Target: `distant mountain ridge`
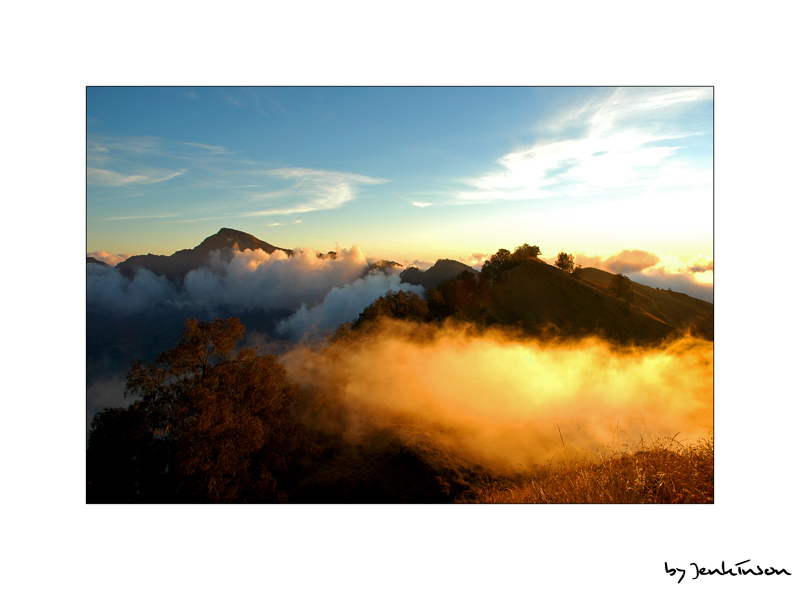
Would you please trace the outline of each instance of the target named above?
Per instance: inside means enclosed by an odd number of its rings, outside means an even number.
[[[477,275],[478,273],[475,269],[463,263],[448,259],[439,259],[433,266],[426,271],[423,271],[416,267],[410,267],[400,273],[401,282],[422,286],[427,290],[431,289],[441,282],[455,278],[463,272],[468,271]]]
[[[244,232],[228,228],[222,228],[215,234],[204,239],[202,243],[194,248],[181,250],[169,256],[152,254],[132,256],[117,265],[124,276],[133,277],[138,269],[143,268],[150,270],[156,274],[165,276],[171,280],[182,279],[191,271],[200,268],[208,263],[210,252],[218,250],[224,254],[232,257],[234,250],[244,251],[260,249],[270,254],[277,250],[281,250],[291,257],[293,250],[277,247]]]

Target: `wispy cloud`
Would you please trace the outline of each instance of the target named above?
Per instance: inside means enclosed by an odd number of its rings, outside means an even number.
[[[414,201],[416,202],[412,202],[412,205],[417,207],[424,208],[433,205],[433,203],[428,202],[424,202]]]
[[[191,142],[175,142],[178,144],[193,147],[199,148],[205,150],[211,154],[216,154],[237,153],[228,151],[224,146],[215,146],[201,143]]]
[[[275,227],[280,226],[293,225],[302,223],[302,220],[296,220],[292,222],[273,222],[266,224],[266,227]]]
[[[99,199],[93,199],[97,202],[107,201],[111,201],[123,199],[136,198],[144,196],[144,193],[134,193],[130,194],[127,194],[110,197]]]
[[[285,189],[254,195],[257,199],[276,201],[291,201],[287,204],[263,210],[248,212],[243,215],[247,216],[280,215],[305,213],[314,211],[335,209],[356,198],[359,187],[363,185],[373,185],[387,182],[387,180],[357,174],[302,168],[281,168],[260,172],[270,177],[293,181],[292,185]]]
[[[262,97],[253,89],[242,88],[236,90],[236,96],[229,94],[222,95],[224,100],[238,108],[252,111],[270,119],[271,115],[262,107]],[[269,103],[273,109],[279,110],[280,112],[285,113],[283,107],[272,98],[267,97]]]
[[[87,167],[87,177],[90,184],[102,185],[119,186],[132,183],[147,181],[147,176],[143,175],[126,175],[109,170],[100,169],[91,167]]]
[[[181,175],[187,171],[184,169],[173,172],[161,172],[145,174],[124,174],[109,170],[90,167],[87,167],[87,179],[90,184],[112,186],[120,186],[130,184],[151,184],[166,181]]]
[[[532,145],[505,155],[498,160],[496,169],[480,177],[464,180],[470,188],[456,193],[454,203],[489,202],[507,200],[542,199],[558,195],[569,196],[583,196],[597,194],[609,189],[640,187],[648,188],[689,184],[708,181],[708,174],[686,168],[685,163],[674,164],[670,160],[683,147],[680,139],[697,134],[694,129],[680,128],[674,124],[675,113],[692,103],[711,100],[711,88],[679,88],[653,89],[621,88],[601,100],[594,100],[563,114],[542,126],[540,131],[547,136],[571,136],[567,139],[541,139]]]
[[[163,147],[163,140],[159,137],[148,136],[144,137],[115,137],[94,136],[87,138],[90,149],[115,152],[127,152],[127,153],[141,156],[152,155],[165,155]]]
[[[106,221],[117,221],[124,220],[143,219],[160,218],[164,218],[177,217],[179,214],[161,214],[157,215],[130,216],[114,217],[105,218]]]
[[[139,137],[118,137],[98,136],[94,135],[87,138],[87,157],[91,162],[104,163],[111,161],[122,163],[135,161],[140,162],[149,157],[159,157],[207,163],[214,156],[228,156],[242,153],[238,151],[233,151],[224,146],[209,144],[201,142],[179,141],[171,141],[157,136]],[[229,161],[223,158],[215,161]]]

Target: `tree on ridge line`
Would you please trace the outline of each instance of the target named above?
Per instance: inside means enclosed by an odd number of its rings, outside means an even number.
[[[574,268],[574,256],[563,251],[561,251],[558,255],[555,265],[557,267],[568,274],[573,272]]]

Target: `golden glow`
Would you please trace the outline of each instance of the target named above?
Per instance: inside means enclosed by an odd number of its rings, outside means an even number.
[[[702,273],[696,273],[692,276],[696,282],[703,284],[713,284],[713,271],[707,271]]]
[[[338,344],[334,355],[299,350],[283,359],[293,378],[308,386],[337,391],[347,405],[372,408],[375,412],[401,413],[425,430],[445,429],[473,454],[514,464],[544,463],[563,448],[559,428],[570,458],[592,452],[608,444],[624,442],[626,438],[677,436],[676,441],[694,440],[708,435],[713,427],[713,343],[687,336],[656,348],[620,348],[594,338],[574,342],[546,343],[520,339],[495,330],[480,335],[452,325],[443,328],[415,327],[399,322],[383,321],[379,336],[364,335]]]

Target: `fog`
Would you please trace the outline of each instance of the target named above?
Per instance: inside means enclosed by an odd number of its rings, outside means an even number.
[[[344,430],[356,437],[370,416],[389,415],[403,416],[408,425],[446,434],[448,445],[456,439],[465,451],[491,461],[501,460],[510,468],[518,463],[527,467],[554,459],[582,457],[605,446],[669,436],[685,443],[709,435],[713,427],[713,343],[686,336],[654,348],[623,348],[595,338],[572,341],[542,342],[499,330],[478,331],[454,324],[439,327],[384,320],[372,330],[341,341],[322,351],[299,347],[281,357],[292,379],[323,399],[332,399],[349,417]]]

